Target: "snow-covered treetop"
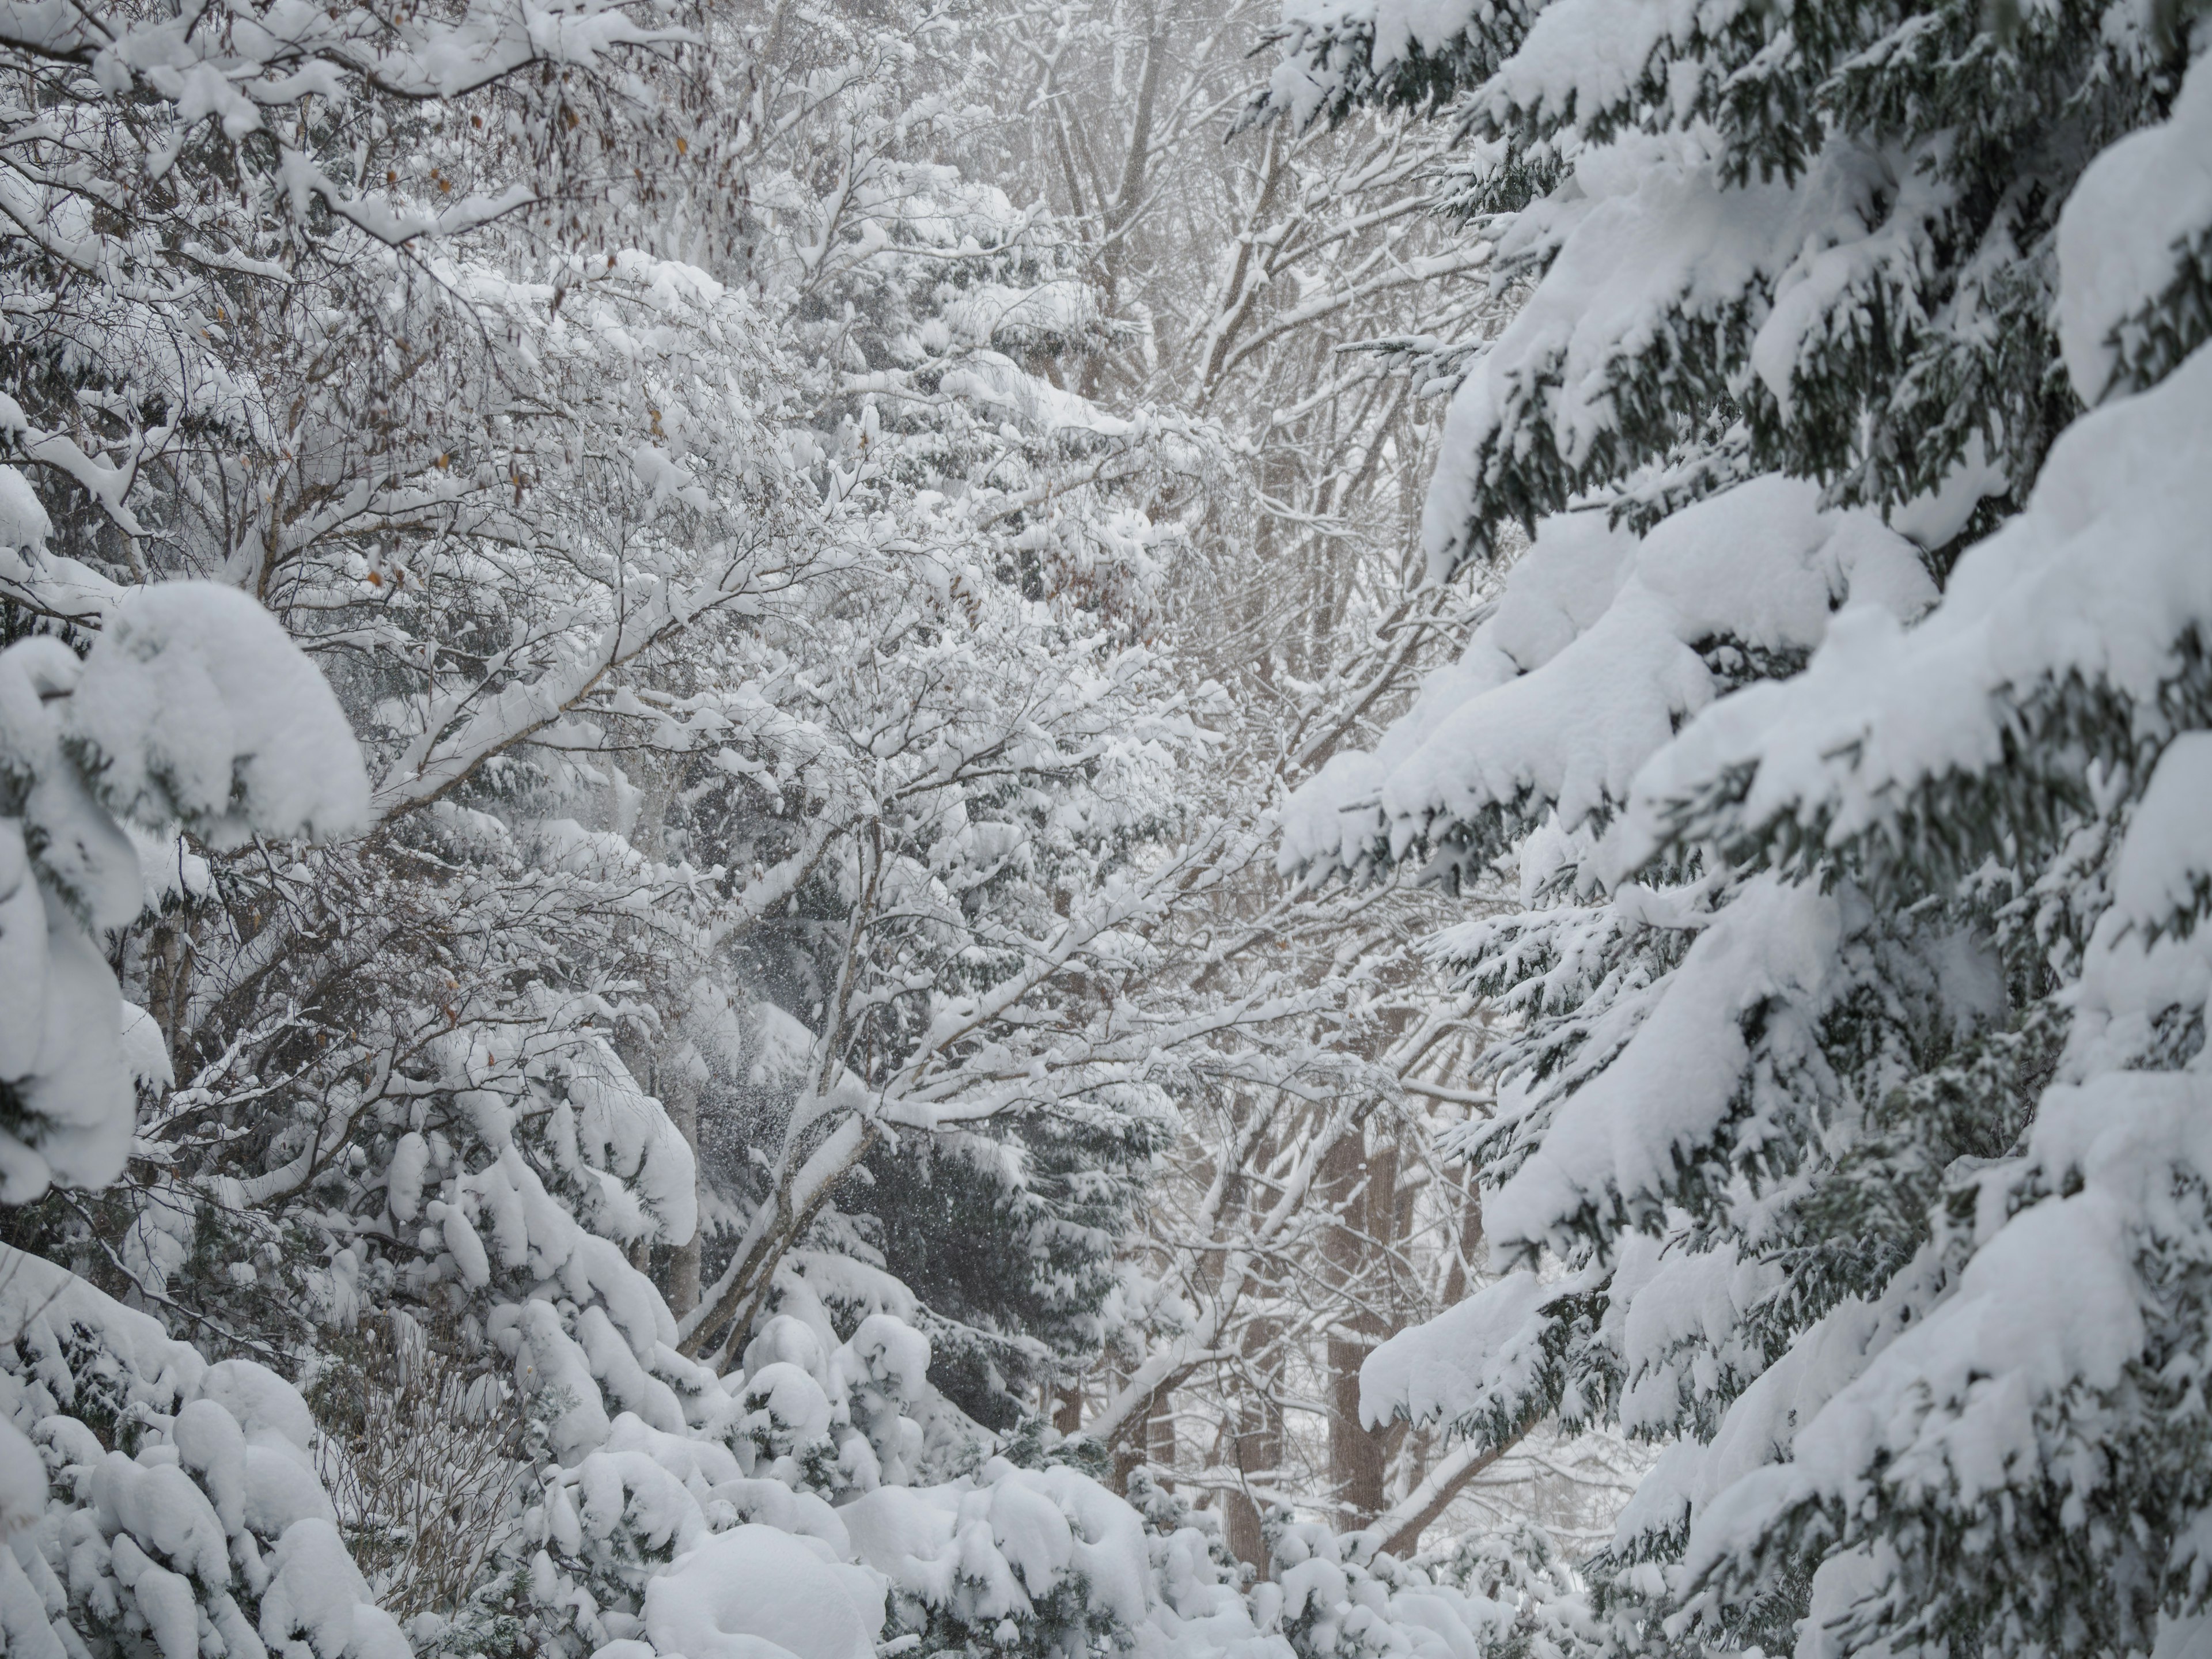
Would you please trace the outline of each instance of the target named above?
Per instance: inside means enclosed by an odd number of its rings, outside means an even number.
[[[1977,0],[1919,8],[1576,0],[1540,6],[1292,0],[1279,35],[1285,52],[1253,114],[1333,119],[1361,101],[1443,104],[1488,143],[1468,155],[1455,201],[1497,240],[1500,276],[1537,278],[1527,305],[1468,372],[1449,411],[1425,535],[1436,575],[1488,549],[1499,520],[1530,522],[1589,495],[1644,512],[1769,468],[1821,480],[1832,500],[1893,509],[1948,489],[1966,495],[1931,550],[1962,526],[1976,499],[2030,481],[2066,411],[2044,383],[2052,295],[2048,245],[2057,210],[2097,150],[2159,112],[2183,62],[2179,38],[2145,6],[2019,6],[2000,37]]]

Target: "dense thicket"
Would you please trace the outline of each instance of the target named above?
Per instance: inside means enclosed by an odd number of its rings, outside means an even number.
[[[1217,1424],[1279,1415],[1333,1328],[1381,1284],[1443,1259],[1395,1220],[1300,1302],[1281,1265],[1340,1225],[1347,1158],[1408,1110],[1399,1086],[1466,1013],[1328,937],[1341,919],[1401,950],[1413,902],[1304,901],[1268,876],[1264,816],[1279,789],[1398,688],[1452,605],[1395,593],[1389,543],[1425,433],[1379,360],[1316,384],[1343,321],[1409,329],[1460,254],[1406,259],[1424,150],[1396,128],[1221,163],[1212,148],[1243,41],[1229,11],[1177,85],[1150,24],[1133,109],[1051,107],[1091,179],[1054,208],[1008,127],[1009,66],[1123,55],[1132,15],[927,5],[869,13],[657,4],[69,9],[10,1],[0,15],[0,1646],[34,1655],[782,1654],[1146,1649],[1313,1654],[1547,1638],[1565,1579],[1539,1539],[1413,1565],[1260,1508],[1297,1497],[1280,1448],[1169,1491],[1176,1391]],[[1179,276],[1161,204],[1244,220],[1247,259]],[[1341,652],[1297,606],[1312,595],[1400,634]],[[1254,1179],[1206,1198],[1222,1123]],[[1084,1413],[1093,1439],[1045,1426],[1048,1390]],[[1095,152],[1119,137],[1131,159],[1102,198]],[[1183,1231],[1164,1191],[1219,1224]]]

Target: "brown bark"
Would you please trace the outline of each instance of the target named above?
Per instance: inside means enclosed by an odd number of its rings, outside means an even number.
[[[1326,1163],[1322,1197],[1338,1217],[1325,1236],[1325,1263],[1333,1287],[1353,1297],[1353,1305],[1326,1346],[1330,1383],[1329,1452],[1331,1484],[1355,1526],[1364,1524],[1386,1509],[1387,1456],[1382,1439],[1362,1426],[1358,1408],[1360,1366],[1376,1342],[1387,1334],[1371,1301],[1378,1287],[1369,1282],[1379,1253],[1377,1241],[1395,1233],[1396,1161],[1395,1148],[1378,1147],[1373,1155],[1364,1154],[1361,1136],[1349,1135],[1333,1148]]]
[[[1164,1484],[1169,1484],[1176,1460],[1175,1430],[1171,1410],[1171,1389],[1164,1386],[1153,1393],[1148,1412],[1146,1428],[1147,1456]]]
[[[1164,1469],[1173,1465],[1172,1425],[1167,1416],[1173,1382],[1162,1384],[1147,1400],[1142,1417],[1113,1441],[1112,1485],[1115,1490],[1126,1492],[1130,1477],[1149,1462]]]
[[[1361,1425],[1358,1413],[1359,1365],[1369,1351],[1369,1344],[1331,1340],[1327,1355],[1331,1374],[1331,1409],[1329,1439],[1332,1483],[1354,1527],[1364,1525],[1386,1507],[1385,1480],[1388,1463],[1379,1437]]]
[[[1052,1424],[1054,1430],[1065,1437],[1080,1432],[1084,1397],[1080,1382],[1071,1382],[1054,1392],[1052,1397]]]
[[[1237,1558],[1265,1571],[1267,1563],[1261,1505],[1249,1489],[1254,1480],[1273,1482],[1284,1458],[1284,1421],[1273,1391],[1272,1352],[1277,1333],[1257,1321],[1244,1333],[1243,1347],[1248,1358],[1243,1385],[1235,1397],[1236,1431],[1228,1438],[1228,1463],[1247,1484],[1227,1493],[1224,1504],[1229,1547]]]

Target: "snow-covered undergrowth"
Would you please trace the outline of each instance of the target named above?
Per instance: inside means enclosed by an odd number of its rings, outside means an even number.
[[[0,1370],[6,1422],[0,1425],[1,1516],[9,1547],[0,1553],[0,1633],[9,1652],[38,1659],[150,1650],[163,1659],[312,1653],[322,1659],[404,1659],[410,1648],[392,1614],[376,1605],[337,1527],[337,1516],[316,1472],[314,1419],[296,1388],[260,1364],[240,1358],[212,1364],[147,1315],[125,1308],[55,1265],[0,1245],[0,1328],[14,1334],[15,1362]]]
[[[743,1370],[720,1378],[668,1347],[669,1315],[651,1286],[623,1267],[593,1281],[561,1277],[582,1240],[570,1228],[570,1253],[538,1296],[495,1309],[492,1323],[514,1370],[477,1407],[495,1414],[509,1389],[539,1455],[515,1459],[497,1512],[494,1589],[454,1620],[420,1613],[404,1628],[376,1599],[343,1540],[374,1517],[336,1508],[319,1471],[347,1474],[297,1389],[251,1359],[216,1364],[57,1266],[9,1249],[0,1257],[0,1316],[17,1336],[0,1376],[0,1459],[8,1547],[0,1550],[0,1637],[29,1659],[133,1654],[400,1659],[411,1651],[507,1650],[522,1631],[542,1650],[623,1659],[868,1659],[878,1652],[1136,1653],[1153,1657],[1474,1659],[1555,1626],[1568,1583],[1448,1560],[1413,1566],[1373,1554],[1373,1537],[1286,1524],[1276,1529],[1272,1578],[1255,1587],[1221,1547],[1218,1523],[1157,1492],[1147,1515],[1073,1467],[1018,1468],[973,1441],[933,1450],[910,1407],[930,1413],[927,1341],[895,1316],[872,1314],[841,1343],[825,1316],[776,1315],[753,1340]],[[957,1478],[930,1480],[929,1465],[966,1463]]]

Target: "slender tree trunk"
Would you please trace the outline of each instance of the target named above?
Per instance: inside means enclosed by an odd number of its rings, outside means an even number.
[[[1065,1437],[1080,1432],[1084,1397],[1080,1381],[1073,1381],[1055,1390],[1052,1397],[1052,1425],[1056,1431]]]
[[[693,1152],[696,1170],[699,1161],[699,1104],[701,1095],[700,1064],[689,1042],[679,1044],[678,1054],[657,1079],[664,1108]],[[664,1290],[671,1311],[680,1319],[697,1307],[701,1293],[701,1257],[702,1225],[696,1225],[690,1238],[672,1249]],[[696,1188],[703,1199],[704,1182],[699,1180]]]
[[[1103,229],[1107,243],[1100,271],[1103,307],[1108,316],[1118,315],[1121,277],[1127,264],[1127,243],[1131,222],[1144,198],[1151,160],[1154,114],[1170,41],[1154,11],[1148,14],[1145,56],[1131,134],[1115,197],[1104,205]],[[1097,396],[1103,354],[1093,356],[1085,368],[1081,392],[1087,398]]]
[[[1243,1384],[1232,1404],[1237,1423],[1229,1443],[1229,1463],[1247,1483],[1257,1480],[1275,1484],[1285,1451],[1283,1418],[1273,1392],[1279,1361],[1273,1351],[1279,1334],[1268,1322],[1254,1321],[1244,1332],[1243,1346],[1246,1358]],[[1247,1486],[1227,1493],[1224,1506],[1229,1547],[1235,1555],[1264,1572],[1268,1563],[1260,1505]]]
[[[1146,1442],[1148,1460],[1160,1474],[1164,1485],[1170,1483],[1176,1462],[1176,1448],[1172,1407],[1172,1389],[1164,1386],[1153,1393],[1146,1420]]]
[[[1386,1332],[1371,1302],[1379,1287],[1372,1284],[1376,1222],[1395,1232],[1395,1150],[1379,1147],[1372,1156],[1364,1154],[1362,1137],[1348,1135],[1331,1153],[1323,1200],[1339,1216],[1326,1235],[1325,1260],[1332,1286],[1347,1298],[1346,1316],[1327,1343],[1330,1408],[1329,1440],[1331,1484],[1355,1525],[1364,1524],[1386,1508],[1387,1459],[1382,1441],[1362,1426],[1359,1415],[1359,1370],[1367,1354]]]

